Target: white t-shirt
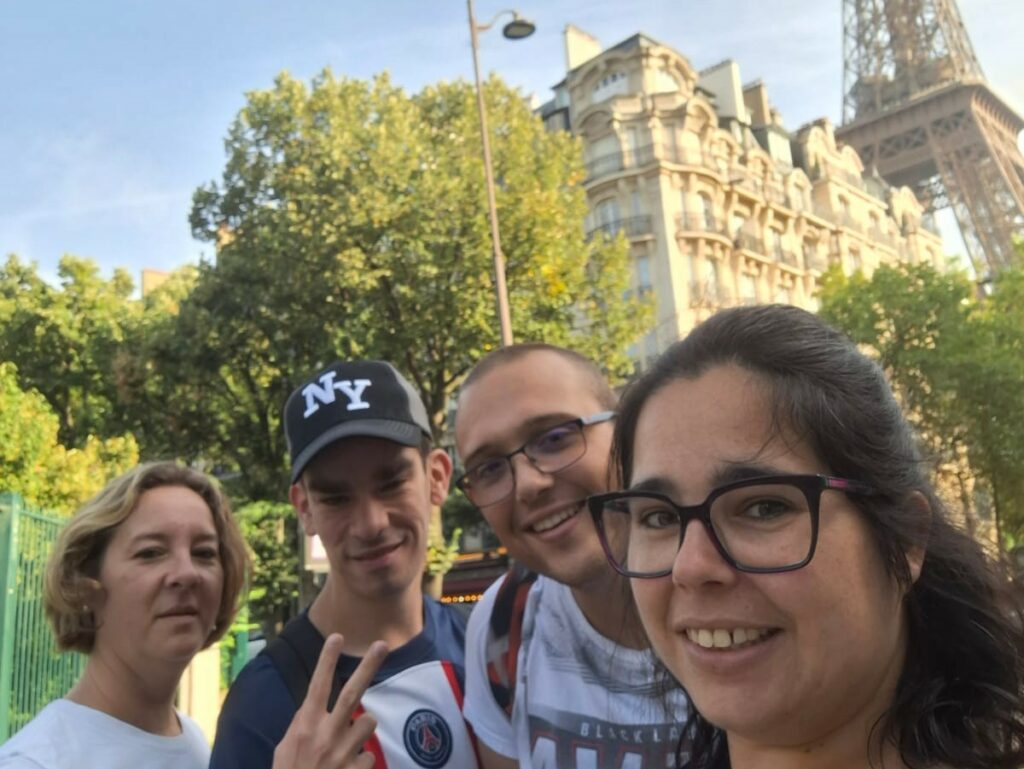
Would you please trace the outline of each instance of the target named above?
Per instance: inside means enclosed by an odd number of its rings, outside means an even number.
[[[176,736],[164,736],[152,734],[92,708],[59,698],[48,705],[30,722],[0,747],[0,769],[207,769],[211,749],[198,725],[187,716],[178,714],[183,733]]]
[[[520,766],[531,769],[554,769],[571,766],[598,769],[663,769],[675,751],[687,717],[687,702],[680,689],[667,686],[656,672],[652,653],[619,646],[597,632],[585,618],[568,587],[540,575],[527,596],[516,674],[515,695],[511,721],[493,696],[488,679],[486,654],[491,613],[502,578],[489,587],[471,615],[467,629],[465,714],[480,739],[495,752],[519,761]]]

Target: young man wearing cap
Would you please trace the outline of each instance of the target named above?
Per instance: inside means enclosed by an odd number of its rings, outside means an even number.
[[[485,769],[513,767],[591,767],[595,769],[663,769],[675,753],[687,715],[686,699],[678,689],[664,684],[656,672],[631,600],[628,583],[609,566],[586,508],[585,497],[609,489],[609,456],[616,399],[599,369],[590,360],[571,351],[544,344],[524,344],[500,349],[478,363],[462,384],[455,423],[456,446],[466,470],[457,483],[480,510],[518,565],[489,588],[473,611],[467,632],[467,684],[465,712],[478,738]]]
[[[337,362],[293,391],[285,406],[284,423],[292,467],[290,498],[306,534],[320,536],[330,566],[325,585],[308,610],[288,623],[280,637],[245,667],[230,691],[221,712],[210,765],[212,769],[262,769],[271,767],[275,750],[301,702],[326,636],[334,632],[344,635],[344,652],[337,666],[334,693],[339,690],[374,641],[381,638],[391,650],[360,702],[379,724],[364,749],[375,754],[377,767],[469,768],[478,766],[472,735],[461,714],[463,665],[464,623],[455,611],[423,596],[421,587],[431,507],[445,500],[452,466],[446,452],[432,448],[430,427],[425,408],[415,390],[390,364],[378,361]]]

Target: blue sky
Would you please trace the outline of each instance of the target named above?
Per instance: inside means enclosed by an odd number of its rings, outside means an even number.
[[[119,265],[136,275],[145,266],[168,270],[199,258],[210,246],[193,241],[186,220],[195,187],[220,177],[224,161],[223,139],[248,90],[267,88],[281,69],[306,79],[328,65],[339,75],[364,78],[386,69],[405,89],[416,90],[430,82],[472,77],[464,0],[291,0],[173,0],[0,0],[0,70],[7,78],[0,115],[0,256],[12,252],[38,263],[43,275],[52,277],[61,254],[72,253],[96,259],[106,274]],[[534,37],[512,43],[493,30],[481,38],[481,66],[544,100],[564,74],[563,28],[569,22],[597,36],[606,47],[640,30],[682,52],[698,70],[728,57],[739,61],[744,80],[763,79],[790,129],[824,114],[838,121],[841,103],[841,0],[611,0],[522,0],[516,8],[539,25]],[[1024,3],[1019,0],[960,0],[961,11],[987,78],[1018,112],[1024,112]],[[484,22],[512,0],[477,0],[478,18]]]

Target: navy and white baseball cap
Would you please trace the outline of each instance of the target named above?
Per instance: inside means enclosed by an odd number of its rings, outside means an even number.
[[[321,450],[341,439],[356,436],[384,438],[406,446],[417,447],[432,435],[426,409],[417,391],[389,362],[372,360],[336,362],[312,377],[292,392],[285,404],[284,415],[285,433],[292,465],[291,482],[295,483],[307,465]]]

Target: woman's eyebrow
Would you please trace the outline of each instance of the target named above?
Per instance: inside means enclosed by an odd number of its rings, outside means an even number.
[[[731,483],[759,477],[792,475],[792,473],[771,465],[748,462],[737,462],[733,463],[727,463],[716,471],[713,477],[713,486],[718,487]]]
[[[643,480],[635,484],[631,484],[628,491],[661,493],[670,497],[675,488],[673,483],[666,478],[659,476],[655,476]]]
[[[727,463],[713,473],[711,485],[712,489],[735,482],[765,476],[776,476],[792,474],[773,466],[762,464],[740,462],[738,463]],[[636,491],[660,493],[670,497],[674,494],[679,494],[681,490],[678,485],[666,476],[652,476],[630,486],[629,491]]]

